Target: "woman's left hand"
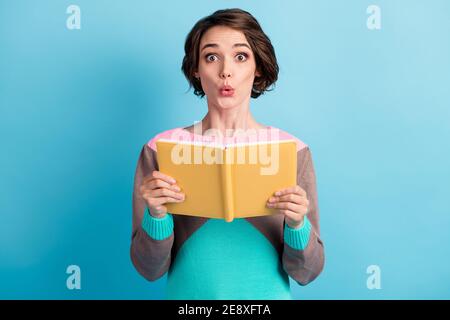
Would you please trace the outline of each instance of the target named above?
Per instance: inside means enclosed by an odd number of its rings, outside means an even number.
[[[285,218],[285,222],[292,228],[298,228],[302,226],[304,218],[308,210],[309,203],[306,192],[300,186],[296,185],[296,186],[284,189],[279,190],[275,192],[273,196],[269,198],[266,205],[267,207],[277,209],[279,213],[284,214]]]

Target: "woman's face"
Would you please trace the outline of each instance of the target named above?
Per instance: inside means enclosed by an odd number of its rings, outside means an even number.
[[[241,105],[249,101],[255,76],[259,76],[259,72],[256,71],[256,64],[254,56],[250,46],[246,39],[244,33],[225,26],[216,26],[209,29],[201,38],[199,50],[199,63],[198,70],[195,74],[196,77],[200,77],[201,85],[208,99],[208,102],[221,108],[230,108]],[[223,88],[226,85],[231,86],[234,90],[227,90]]]

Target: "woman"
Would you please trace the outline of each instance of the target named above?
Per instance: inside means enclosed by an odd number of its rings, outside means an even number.
[[[174,179],[158,171],[155,141],[181,132],[197,137],[214,130],[230,142],[235,137],[227,132],[254,130],[272,130],[276,128],[257,123],[250,111],[250,99],[258,97],[277,81],[278,67],[274,50],[269,40],[254,17],[239,8],[218,11],[198,21],[187,37],[182,69],[196,95],[207,98],[208,112],[198,125],[166,131],[155,136],[142,148],[135,175],[133,201],[133,226],[131,250],[131,259],[137,271],[152,282],[168,272],[167,299],[291,299],[288,275],[301,285],[306,285],[321,273],[324,263],[323,244],[319,237],[319,218],[314,170],[311,153],[307,145],[284,131],[280,131],[280,139],[295,139],[297,143],[297,185],[277,192],[267,201],[267,206],[278,211],[275,215],[238,219],[229,224],[222,220],[170,214],[163,204],[184,201],[185,196]]]

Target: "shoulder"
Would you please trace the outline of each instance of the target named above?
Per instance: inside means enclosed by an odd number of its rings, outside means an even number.
[[[297,148],[297,152],[301,151],[305,151],[309,150],[309,146],[303,141],[292,133],[286,131],[279,128],[273,127],[269,127],[272,129],[270,130],[275,130],[276,134],[278,134],[279,139],[280,141],[285,140],[292,140],[296,141]]]
[[[181,140],[183,140],[183,137],[189,138],[188,137],[190,133],[185,130],[181,127],[177,127],[160,132],[153,136],[146,144],[146,146],[156,152],[157,151],[156,146],[156,141],[160,139]]]

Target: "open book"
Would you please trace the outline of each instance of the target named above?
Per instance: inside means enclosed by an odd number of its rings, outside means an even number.
[[[266,207],[267,200],[278,190],[296,185],[297,163],[296,141],[292,140],[239,143],[223,145],[197,141],[177,141],[166,139],[160,139],[156,142],[159,171],[174,178],[185,195],[185,201],[178,203],[165,203],[169,213],[210,218],[224,219],[229,223],[235,218],[255,217],[274,214],[276,209]]]

